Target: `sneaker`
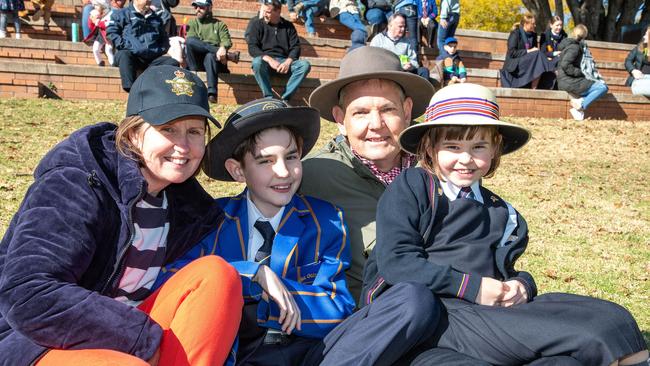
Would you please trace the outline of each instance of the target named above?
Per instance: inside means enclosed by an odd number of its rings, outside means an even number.
[[[0,39],[8,37],[7,36],[6,31],[0,31]]]
[[[571,114],[574,119],[575,120],[580,121],[584,120],[584,112],[579,110],[575,108],[571,108],[570,111]]]
[[[15,33],[15,39],[21,39],[21,33]]]
[[[582,108],[582,103],[584,99],[585,98],[570,98],[570,103],[573,108],[579,111],[580,111],[584,108]]]
[[[217,99],[215,95],[211,94],[209,96],[208,94],[208,99],[209,103],[217,103]]]
[[[317,36],[317,34],[315,33],[308,32],[307,35],[307,37],[314,38],[318,37]]]

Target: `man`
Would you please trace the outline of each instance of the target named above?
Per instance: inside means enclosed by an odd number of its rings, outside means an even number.
[[[166,65],[179,66],[178,62],[169,56],[165,56],[169,47],[169,38],[164,29],[163,20],[150,8],[151,0],[133,0],[129,6],[114,12],[107,26],[107,36],[117,51],[115,58],[115,66],[119,67],[122,87],[128,93],[134,81],[138,70],[142,71],[151,65]]]
[[[387,30],[375,36],[371,41],[370,46],[383,48],[389,50],[399,57],[404,71],[417,74],[427,80],[429,80],[429,70],[424,67],[420,67],[418,63],[416,49],[413,48],[410,40],[405,38],[406,24],[406,17],[400,13],[393,13],[388,19],[388,23]]]
[[[310,70],[310,63],[304,60],[299,60],[300,52],[300,45],[297,33],[293,24],[281,17],[281,3],[277,0],[265,0],[261,5],[261,18],[256,16],[250,20],[245,35],[250,55],[253,57],[252,66],[255,78],[261,89],[264,97],[273,97],[270,78],[270,74],[290,75],[285,90],[280,99],[288,102]]]
[[[212,0],[196,0],[192,4],[196,12],[196,19],[190,20],[185,42],[187,62],[188,66],[191,71],[206,71],[208,91],[208,98],[211,103],[216,103],[218,91],[217,89],[218,77],[219,72],[229,73],[227,66],[227,60],[230,59],[234,62],[239,62],[239,52],[233,53],[228,52],[232,44],[227,25],[223,22],[213,17],[212,10]]]
[[[297,22],[299,18],[303,18],[308,37],[315,37],[317,36],[314,24],[314,17],[321,15],[327,7],[329,1],[321,0],[287,0],[287,6],[289,11],[290,21],[294,23]]]

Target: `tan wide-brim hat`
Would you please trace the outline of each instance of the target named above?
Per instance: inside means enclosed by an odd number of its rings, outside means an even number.
[[[413,100],[412,115],[413,120],[423,114],[429,101],[435,90],[429,81],[415,74],[403,70],[398,56],[387,50],[378,47],[364,46],[347,53],[341,61],[339,75],[336,79],[322,85],[312,92],[309,99],[309,105],[319,110],[322,118],[335,122],[331,109],[338,104],[340,91],[345,86],[355,81],[373,79],[381,79],[390,80],[400,85],[406,95]]]
[[[463,83],[461,84],[454,84],[443,88],[434,95],[426,111],[425,122],[408,127],[400,134],[399,142],[403,150],[415,154],[422,137],[430,128],[442,126],[493,126],[497,127],[502,136],[503,143],[502,154],[510,153],[524,146],[530,138],[530,131],[520,126],[500,120],[499,109],[494,93],[490,89],[477,84]]]

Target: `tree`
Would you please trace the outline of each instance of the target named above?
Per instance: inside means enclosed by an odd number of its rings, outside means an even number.
[[[461,0],[461,15],[459,28],[466,29],[472,29],[496,32],[510,32],[513,24],[520,21],[523,8],[520,0]]]

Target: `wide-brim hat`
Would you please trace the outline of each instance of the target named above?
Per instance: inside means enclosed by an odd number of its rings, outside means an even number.
[[[271,127],[284,126],[289,127],[303,138],[302,158],[312,149],[318,138],[320,131],[320,117],[317,109],[309,107],[292,107],[282,101],[271,98],[262,98],[250,102],[239,107],[227,119],[222,130],[208,143],[206,158],[203,165],[204,172],[211,178],[222,181],[235,181],[224,167],[227,159],[231,158],[234,151],[240,143],[257,132]]]
[[[210,114],[207,88],[201,79],[193,73],[179,67],[168,65],[148,67],[135,81],[130,90],[127,103],[127,116],[139,115],[147,122],[152,125],[162,125],[182,117],[191,116],[198,116],[207,118],[220,128],[218,121]]]
[[[524,146],[530,138],[530,131],[520,126],[500,120],[499,109],[494,93],[490,89],[477,84],[463,83],[461,84],[454,84],[443,88],[433,96],[426,112],[425,121],[407,128],[400,134],[399,142],[403,150],[415,154],[422,137],[428,129],[441,126],[493,126],[497,127],[502,136],[503,143],[502,154],[510,153]]]
[[[371,79],[381,79],[390,80],[400,85],[406,95],[413,100],[412,115],[413,120],[425,112],[427,103],[435,91],[432,85],[428,80],[417,75],[403,70],[400,60],[395,54],[383,48],[364,46],[347,53],[341,61],[339,75],[336,79],[322,85],[312,92],[309,99],[309,105],[318,109],[323,118],[333,122],[332,108],[339,103],[339,95],[342,88],[355,81]]]

